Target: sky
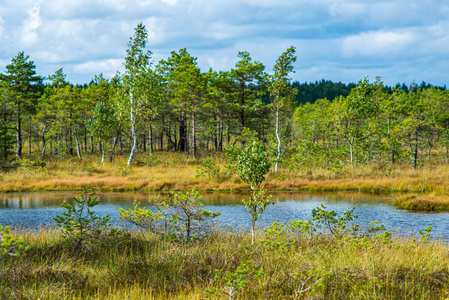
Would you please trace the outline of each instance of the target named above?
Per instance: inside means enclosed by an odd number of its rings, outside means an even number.
[[[264,64],[270,73],[276,60],[289,46],[295,46],[298,58],[292,80],[312,82],[323,79],[346,83],[357,82],[368,75],[371,82],[379,75],[386,85],[419,83],[423,81],[437,85],[449,85],[449,0],[199,0],[0,0],[0,72],[4,72],[11,59],[23,50],[35,64],[37,73],[42,76],[49,76],[62,67],[70,83],[88,84],[95,75],[103,73],[106,78],[111,78],[118,71],[122,71],[128,42],[137,24],[142,21],[149,33],[148,48],[153,54],[152,58],[155,63],[170,56],[170,52],[185,48],[192,55],[196,57],[201,70],[205,72],[211,68],[218,71],[224,71],[232,69],[238,60],[237,55],[239,51],[248,51],[253,59]]]

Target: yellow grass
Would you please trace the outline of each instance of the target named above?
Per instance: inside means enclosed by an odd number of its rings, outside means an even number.
[[[408,238],[395,238],[388,243],[375,238],[336,239],[329,236],[295,236],[291,243],[283,248],[261,242],[264,232],[258,232],[257,244],[251,245],[250,234],[236,234],[228,232],[216,232],[197,241],[185,243],[147,233],[132,232],[131,243],[120,242],[120,238],[108,246],[97,245],[81,250],[61,247],[62,236],[59,230],[41,228],[39,232],[13,232],[17,236],[22,236],[31,249],[26,255],[18,258],[12,257],[4,259],[0,265],[0,298],[7,299],[218,299],[207,295],[206,290],[214,287],[221,289],[223,285],[220,280],[214,279],[216,270],[233,272],[244,262],[249,262],[252,270],[264,269],[262,277],[253,279],[244,289],[237,294],[237,299],[293,299],[301,278],[306,278],[311,270],[320,270],[317,276],[322,278],[323,286],[300,294],[298,299],[444,299],[449,296],[449,261],[446,242],[435,240],[425,243]],[[313,287],[311,281],[306,287]]]
[[[0,192],[43,191],[72,190],[82,190],[84,186],[103,191],[128,191],[137,190],[156,191],[179,190],[226,191],[237,191],[249,189],[248,185],[240,181],[236,176],[235,172],[229,171],[225,166],[228,162],[224,156],[216,156],[212,158],[220,168],[220,177],[204,175],[200,177],[196,176],[200,164],[206,157],[194,159],[182,153],[155,153],[149,159],[147,154],[139,154],[135,160],[135,164],[129,167],[126,164],[127,156],[117,157],[112,163],[108,161],[104,167],[96,157],[73,158],[63,161],[45,161],[46,168],[27,167],[0,173]],[[271,171],[267,176],[266,187],[271,190],[342,191],[355,191],[372,193],[389,192],[411,192],[420,194],[420,199],[432,202],[449,202],[449,165],[442,164],[425,166],[415,170],[408,166],[398,166],[387,176],[380,171],[368,166],[364,167],[347,168],[341,175],[325,169],[303,170],[292,170],[285,166],[281,166],[277,173]]]

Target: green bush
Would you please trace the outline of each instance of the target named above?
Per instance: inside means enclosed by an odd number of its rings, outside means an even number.
[[[103,238],[118,233],[117,229],[111,229],[108,223],[111,217],[109,215],[102,217],[97,216],[92,208],[101,202],[93,193],[84,192],[78,197],[73,197],[74,204],[70,204],[64,201],[61,206],[66,209],[62,216],[58,215],[54,218],[58,226],[62,228],[64,239],[65,237],[64,244],[78,249],[93,243],[102,242]]]
[[[10,231],[8,226],[2,227],[4,226],[0,225],[0,259],[9,256],[14,256],[18,257],[24,254],[25,254],[25,252],[29,250],[29,247],[25,245],[24,241],[21,238],[17,240],[11,236]]]
[[[149,202],[153,207],[153,209],[149,209],[145,207],[139,207],[140,203],[134,201],[134,205],[133,209],[123,210],[125,209],[119,208],[120,221],[126,221],[137,226],[148,230],[154,233],[164,235],[168,233],[169,227],[170,216],[169,211],[170,205],[170,201],[167,196],[162,197],[160,194],[154,197],[150,197]]]
[[[220,180],[220,167],[216,165],[216,163],[209,157],[207,157],[200,165],[197,170],[197,174],[195,176],[196,178],[200,177],[205,176],[207,175],[210,181],[213,177],[214,178],[218,181]]]
[[[119,213],[122,221],[126,221],[138,226],[164,235],[168,233],[176,235],[179,238],[185,238],[189,240],[200,235],[205,232],[210,220],[220,215],[220,213],[214,213],[203,209],[202,198],[196,191],[182,193],[174,193],[171,195],[163,198],[159,196],[150,199],[150,203],[154,205],[153,210],[148,208],[140,208],[136,202],[134,208],[127,211],[119,208]]]
[[[238,266],[235,272],[226,271],[223,275],[217,268],[215,271],[215,275],[214,280],[220,282],[222,286],[221,290],[214,287],[211,289],[207,289],[206,292],[211,295],[220,296],[221,294],[226,295],[232,300],[237,293],[242,290],[245,289],[252,280],[260,278],[264,275],[264,269],[254,270],[250,270],[250,262],[246,262]]]

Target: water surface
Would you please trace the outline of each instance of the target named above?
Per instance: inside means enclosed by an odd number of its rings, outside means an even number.
[[[258,223],[260,227],[266,227],[276,221],[285,223],[295,219],[308,220],[311,216],[311,211],[322,203],[330,210],[334,210],[341,213],[355,206],[354,213],[359,216],[357,223],[364,224],[368,221],[379,221],[388,229],[399,234],[416,234],[421,230],[431,225],[434,229],[432,235],[446,239],[449,232],[449,213],[421,213],[399,210],[392,206],[392,194],[377,195],[354,193],[335,193],[273,192],[274,205],[268,206]],[[42,192],[37,193],[26,193],[0,194],[0,224],[23,227],[35,227],[43,225],[54,225],[53,216],[62,215],[63,208],[59,205],[65,200],[69,202],[75,196],[79,196],[80,193],[66,192]],[[249,194],[231,193],[203,193],[205,208],[214,212],[221,212],[220,216],[216,219],[219,226],[234,229],[248,229],[250,225],[250,218],[240,200],[249,196]],[[132,193],[96,193],[102,203],[94,208],[98,215],[111,215],[111,222],[120,226],[118,208],[121,207],[125,209],[132,208],[135,201],[148,205],[148,198],[155,193],[138,192]]]

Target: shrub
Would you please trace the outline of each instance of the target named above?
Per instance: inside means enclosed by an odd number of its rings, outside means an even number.
[[[197,174],[195,176],[196,178],[200,177],[205,176],[207,175],[210,181],[213,177],[214,178],[218,181],[220,180],[220,167],[216,165],[216,163],[209,157],[207,157],[200,165],[197,170]]]
[[[8,226],[2,227],[4,226],[0,225],[0,259],[9,256],[14,256],[18,257],[24,254],[25,254],[25,252],[29,250],[29,247],[25,245],[24,241],[20,238],[21,239],[17,240],[11,236],[10,231]]]
[[[214,213],[203,209],[202,198],[196,191],[182,193],[175,193],[164,198],[158,196],[150,199],[150,203],[154,204],[153,209],[145,208],[140,208],[136,202],[134,208],[127,211],[119,209],[120,216],[122,221],[126,221],[143,228],[149,229],[153,232],[161,234],[171,233],[180,238],[185,238],[189,240],[194,237],[197,237],[204,232],[210,220],[220,215],[220,212]]]
[[[100,200],[92,193],[83,192],[79,197],[73,197],[74,204],[70,204],[65,201],[60,205],[68,211],[63,211],[63,216],[57,215],[54,219],[59,227],[62,227],[63,235],[65,239],[64,244],[78,249],[85,245],[101,241],[104,236],[117,234],[118,231],[110,228],[108,223],[111,217],[109,215],[102,217],[97,216],[93,210],[91,210],[93,207],[100,203]]]
[[[316,208],[312,210],[312,221],[315,221],[317,226],[318,226],[325,230],[328,230],[331,235],[337,238],[341,238],[349,234],[356,235],[359,233],[360,227],[357,223],[348,228],[349,223],[353,221],[359,217],[353,214],[354,208],[350,210],[346,210],[339,218],[336,211],[328,211],[322,203],[321,206]]]
[[[217,268],[215,271],[215,276],[214,280],[220,282],[223,286],[221,290],[214,287],[211,290],[207,289],[206,292],[211,295],[219,296],[223,294],[228,296],[230,300],[234,299],[234,296],[240,291],[247,287],[249,283],[253,280],[261,277],[265,274],[263,269],[255,270],[250,270],[249,266],[250,264],[249,262],[245,262],[240,265],[234,273],[227,271],[223,275]]]
[[[133,209],[125,210],[119,207],[120,220],[125,221],[142,228],[149,230],[154,233],[165,235],[168,231],[168,224],[170,219],[169,210],[170,205],[170,201],[167,196],[163,197],[159,195],[154,197],[150,197],[149,202],[153,207],[153,210],[143,207],[144,208],[139,207],[140,203],[134,201],[134,205]]]

